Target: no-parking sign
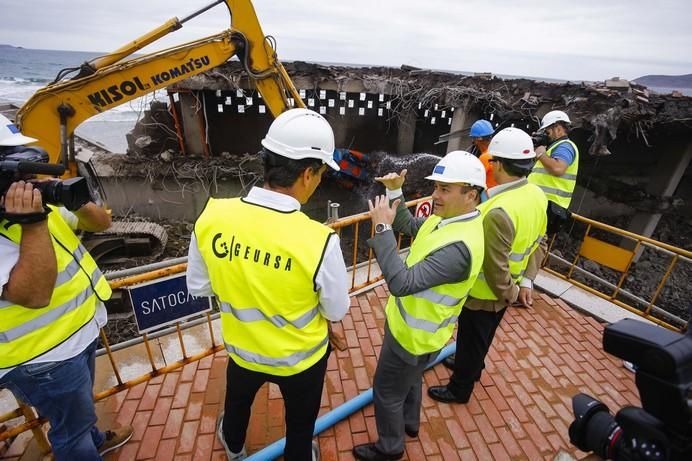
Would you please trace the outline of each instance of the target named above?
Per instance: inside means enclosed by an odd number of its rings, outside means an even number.
[[[432,214],[432,210],[433,204],[432,200],[428,200],[422,202],[417,205],[414,213],[415,217],[428,217]]]

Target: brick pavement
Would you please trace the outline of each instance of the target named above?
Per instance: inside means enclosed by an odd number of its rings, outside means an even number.
[[[561,449],[580,457],[584,455],[569,444],[567,429],[572,419],[571,397],[578,392],[586,392],[603,401],[614,411],[627,404],[640,405],[632,374],[624,369],[621,361],[603,352],[601,346],[602,325],[592,318],[581,315],[561,301],[540,293],[532,309],[512,308],[505,316],[486,361],[486,369],[468,405],[444,405],[431,400],[424,394],[421,431],[417,439],[407,438],[405,460],[551,460]],[[219,353],[203,360],[114,396],[98,404],[100,417],[135,426],[135,435],[128,444],[108,457],[107,461],[156,460],[225,460],[222,448],[215,436],[215,420],[223,405],[226,355]],[[343,334],[349,346],[347,351],[337,351],[330,356],[320,415],[370,388],[382,339],[384,320],[383,308],[388,294],[384,285],[351,298],[351,312],[335,330]],[[323,461],[352,460],[352,445],[376,440],[374,408],[370,405],[319,435]],[[257,395],[248,432],[247,448],[251,454],[284,435],[283,406],[278,387],[266,384]],[[439,365],[425,373],[425,387],[445,383],[450,375],[447,369]]]

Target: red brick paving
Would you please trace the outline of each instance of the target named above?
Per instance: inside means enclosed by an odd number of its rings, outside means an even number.
[[[531,460],[549,458],[562,449],[579,457],[584,455],[569,444],[567,429],[572,420],[571,396],[581,391],[602,400],[613,410],[627,404],[640,404],[633,376],[622,367],[621,361],[604,353],[601,348],[602,325],[572,309],[560,300],[555,300],[544,294],[537,294],[533,309],[512,308],[505,316],[486,361],[486,369],[468,405],[443,405],[431,400],[424,392],[421,429],[418,439],[406,438],[405,460]],[[156,460],[224,460],[223,450],[215,436],[216,417],[223,405],[226,354],[220,353],[98,403],[99,413],[136,428],[132,442],[108,457],[107,461]],[[387,292],[385,286],[378,287],[352,298],[350,315],[333,330],[343,334],[350,349],[335,352],[330,357],[320,415],[370,387],[382,339]],[[352,460],[352,445],[376,440],[374,410],[370,405],[318,436],[324,461]],[[251,454],[284,435],[283,406],[277,386],[264,385],[256,397],[247,439],[247,448]],[[425,387],[445,383],[451,373],[441,365],[425,373]]]

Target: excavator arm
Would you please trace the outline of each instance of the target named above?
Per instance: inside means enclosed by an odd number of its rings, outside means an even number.
[[[302,101],[284,68],[278,60],[270,41],[264,35],[250,0],[218,0],[181,20],[175,18],[115,51],[82,66],[80,73],[75,78],[56,82],[37,91],[17,113],[17,122],[23,134],[39,139],[40,146],[48,151],[51,163],[64,163],[73,177],[76,173],[75,157],[68,149],[70,139],[77,127],[88,118],[196,74],[206,71],[224,63],[237,54],[249,76],[253,79],[271,113],[276,116],[289,108],[288,98],[293,98],[297,107],[303,107]],[[231,14],[231,28],[218,34],[156,52],[127,59],[136,51],[170,33],[181,28],[183,23],[220,3],[225,3]]]

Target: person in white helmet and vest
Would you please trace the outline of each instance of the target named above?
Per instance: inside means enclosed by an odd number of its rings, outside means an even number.
[[[253,187],[245,198],[210,198],[195,224],[189,248],[187,279],[188,291],[195,296],[216,296],[220,305],[223,338],[228,355],[227,384],[224,413],[220,416],[217,433],[231,461],[246,458],[245,442],[251,407],[256,393],[266,381],[279,385],[285,403],[286,441],[284,457],[287,461],[319,460],[319,448],[311,442],[320,404],[330,347],[328,339],[328,321],[339,321],[344,317],[350,304],[346,270],[337,235],[328,227],[311,219],[299,210],[316,190],[326,169],[340,170],[333,159],[334,135],[329,123],[320,115],[308,109],[297,108],[286,111],[274,120],[261,144],[264,169],[264,187]]]
[[[405,434],[416,438],[419,432],[422,391],[422,376],[427,364],[435,358],[451,337],[462,306],[481,269],[484,249],[482,219],[477,207],[485,184],[485,169],[479,159],[466,151],[452,151],[438,162],[428,180],[434,181],[433,214],[427,218],[414,218],[405,206],[401,189],[407,172],[391,173],[375,179],[385,185],[388,195],[377,197],[369,205],[375,236],[367,242],[373,249],[391,294],[386,305],[386,319],[384,336],[373,384],[375,415],[378,438],[376,442],[355,446],[352,451],[356,459],[373,461],[399,459],[403,456]],[[399,258],[394,230],[415,237],[405,262]]]
[[[33,187],[33,177],[21,175],[14,180],[2,194],[0,214],[0,346],[0,388],[7,388],[19,399],[36,408],[40,416],[47,418],[50,424],[48,436],[56,461],[100,460],[101,456],[125,444],[132,436],[132,427],[128,426],[103,433],[95,425],[97,420],[93,398],[95,355],[99,330],[108,320],[103,302],[111,297],[111,289],[96,263],[75,234],[76,229],[98,231],[110,227],[110,216],[106,210],[92,202],[77,203],[72,211],[60,206],[44,203],[40,189]],[[0,114],[0,160],[10,163],[25,161],[48,162],[48,154],[43,149],[25,146],[38,141],[22,134],[10,120]]]
[[[484,242],[484,259],[481,272],[472,288],[459,318],[455,358],[444,363],[454,371],[447,386],[433,386],[428,389],[428,395],[435,400],[447,403],[467,403],[484,367],[484,360],[507,307],[517,301],[528,307],[532,304],[532,282],[539,269],[541,254],[537,249],[546,231],[547,218],[546,214],[547,200],[544,193],[526,179],[536,159],[530,136],[517,128],[506,128],[497,133],[490,142],[489,151],[492,156],[493,173],[498,185],[488,190],[489,199],[478,206],[483,216]]]
[[[539,146],[535,148],[537,162],[528,178],[529,182],[537,185],[543,190],[549,200],[565,208],[569,208],[575,188],[578,173],[579,159],[579,151],[575,143],[568,138],[568,132],[571,121],[566,113],[558,110],[548,112],[543,118],[539,130],[545,133],[549,142],[548,146]]]

